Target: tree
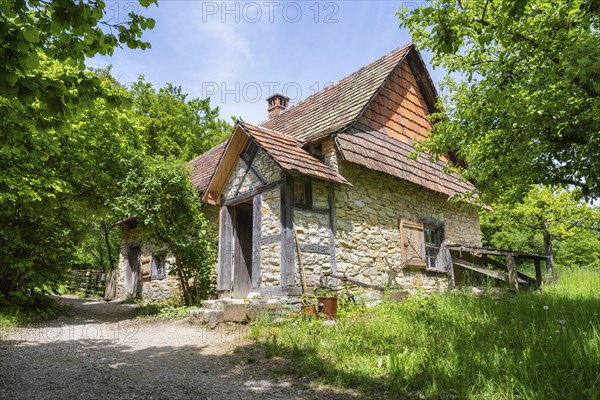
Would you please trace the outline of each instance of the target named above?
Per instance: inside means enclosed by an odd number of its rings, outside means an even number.
[[[138,130],[129,108],[115,108],[106,98],[100,97],[93,102],[92,107],[80,110],[70,117],[69,123],[63,123],[60,128],[34,129],[22,132],[25,147],[1,148],[0,154],[0,296],[17,298],[25,292],[45,286],[56,286],[62,282],[70,264],[72,255],[91,223],[105,215],[118,182],[126,175],[127,167],[126,161],[137,148]],[[112,97],[128,98],[127,92],[105,76],[91,72],[85,72],[99,80],[103,91]],[[55,62],[43,61],[44,74],[70,76],[72,69]]]
[[[175,259],[175,266],[169,272],[178,277],[183,293],[185,304],[191,305],[202,299],[207,298],[214,286],[214,264],[216,260],[216,236],[208,224],[201,211],[202,203],[189,178],[190,172],[184,164],[172,158],[152,157],[137,157],[131,162],[128,174],[119,191],[121,195],[116,199],[114,208],[116,213],[125,216],[135,216],[139,228],[145,240],[163,246]]]
[[[492,212],[482,211],[482,230],[487,245],[527,252],[542,253],[548,257],[546,264],[547,272],[554,273],[554,241],[564,242],[565,246],[559,246],[561,263],[572,265],[576,259],[586,264],[593,266],[600,257],[600,243],[598,235],[600,228],[600,211],[598,207],[589,205],[580,200],[581,195],[575,191],[555,190],[545,187],[533,186],[520,203],[512,203],[502,199],[492,205]],[[581,249],[589,250],[589,254],[583,255]],[[576,256],[569,262],[569,255]]]
[[[103,21],[105,4],[102,0],[76,1],[21,0],[0,2],[0,135],[0,298],[23,299],[28,291],[47,286],[56,286],[62,281],[75,247],[80,241],[89,222],[103,213],[108,205],[107,194],[124,172],[122,160],[129,157],[130,142],[135,141],[135,130],[125,107],[130,100],[125,92],[105,76],[85,70],[85,59],[98,54],[112,54],[115,48],[126,44],[130,48],[146,48],[150,45],[140,39],[143,31],[154,27],[154,21],[131,12],[128,20],[114,24]],[[142,0],[140,4],[147,6],[156,1]]]
[[[144,81],[144,77],[140,76],[131,89],[133,96],[134,106],[139,122],[143,129],[142,136],[146,144],[147,153],[151,155],[172,156],[183,161],[188,161],[212,148],[226,139],[230,133],[232,128],[228,123],[219,118],[219,108],[210,108],[210,98],[203,99],[195,98],[188,100],[188,95],[183,92],[181,86],[176,86],[168,82],[165,87],[155,90],[152,84]]]
[[[511,192],[518,196],[526,193],[531,184],[579,188],[585,197],[600,198],[600,112],[600,34],[597,27],[600,22],[600,4],[595,0],[523,0],[467,2],[459,0],[433,0],[410,12],[404,10],[398,13],[402,27],[408,28],[417,44],[424,49],[433,51],[433,66],[443,66],[447,72],[461,78],[458,82],[451,79],[446,80],[447,95],[439,103],[440,112],[431,117],[436,123],[432,135],[421,147],[434,155],[450,154],[456,170],[474,183],[486,201]]]

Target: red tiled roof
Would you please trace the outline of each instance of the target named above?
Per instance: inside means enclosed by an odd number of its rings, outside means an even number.
[[[387,54],[378,60],[366,66],[317,93],[292,106],[278,115],[260,124],[260,126],[280,132],[296,138],[301,141],[310,141],[325,135],[339,131],[347,127],[355,121],[394,69],[405,57],[414,46],[410,43]]]
[[[313,154],[302,148],[302,143],[296,139],[281,133],[243,122],[239,124],[246,133],[255,140],[262,149],[284,170],[318,178],[325,180],[345,184],[349,184],[345,178],[317,159]]]
[[[472,184],[463,181],[457,176],[444,172],[445,164],[439,160],[432,164],[426,155],[420,155],[415,161],[408,156],[415,149],[408,144],[391,138],[383,133],[361,125],[355,125],[345,133],[337,135],[335,140],[344,160],[363,165],[371,169],[385,173],[422,186],[431,190],[451,196],[457,194],[461,194],[473,190]]]
[[[188,165],[192,167],[191,176],[191,180],[192,184],[197,191],[201,193],[205,191],[217,165],[225,149],[226,142],[218,145],[190,161]]]

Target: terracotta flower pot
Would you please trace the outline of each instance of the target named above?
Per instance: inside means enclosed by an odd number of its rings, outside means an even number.
[[[330,320],[336,319],[337,311],[337,297],[333,296],[334,297],[318,297],[319,312],[325,314],[326,318]]]

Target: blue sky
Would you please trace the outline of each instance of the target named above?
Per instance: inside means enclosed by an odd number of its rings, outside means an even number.
[[[222,117],[241,116],[244,120],[254,123],[264,120],[267,114],[265,99],[274,91],[284,92],[295,102],[342,78],[386,53],[410,41],[410,33],[399,28],[399,21],[395,15],[400,6],[415,7],[419,2],[350,0],[336,1],[182,1],[159,0],[159,5],[144,9],[132,1],[108,1],[106,18],[122,22],[130,9],[157,20],[155,28],[145,33],[144,39],[151,43],[152,48],[145,51],[125,49],[116,51],[112,57],[96,57],[88,63],[92,67],[113,66],[113,73],[124,85],[135,80],[139,74],[158,87],[170,82],[180,86],[192,97],[211,97],[211,105],[220,107]],[[437,84],[443,76],[443,71],[429,69]],[[424,52],[424,60],[429,63],[430,55]]]

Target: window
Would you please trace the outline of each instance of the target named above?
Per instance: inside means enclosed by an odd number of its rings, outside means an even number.
[[[324,157],[323,148],[321,144],[314,146],[310,146],[308,149],[309,152],[317,157],[319,160],[324,161]]]
[[[295,182],[294,184],[293,199],[296,206],[312,207],[312,186],[310,182]]]
[[[400,229],[402,248],[402,261],[407,266],[417,267],[431,269],[437,269],[436,261],[440,250],[441,243],[443,240],[443,228],[441,224],[424,224],[418,221],[413,221],[402,219],[400,221]]]
[[[152,260],[152,275],[151,279],[156,280],[165,279],[166,277],[165,257],[154,254],[153,253]]]
[[[424,234],[425,252],[427,268],[434,269],[436,268],[436,261],[440,250],[441,240],[441,230],[439,226],[425,226],[423,232]]]

